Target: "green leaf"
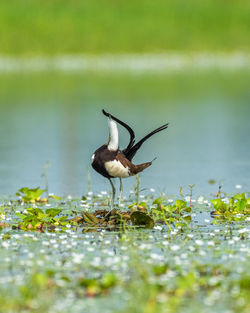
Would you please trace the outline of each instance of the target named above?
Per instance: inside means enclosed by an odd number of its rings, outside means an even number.
[[[184,220],[188,222],[190,222],[192,219],[190,215],[186,215],[188,216],[183,217]]]
[[[102,288],[107,289],[115,286],[116,285],[118,280],[117,279],[116,275],[113,273],[108,273],[104,274],[101,280],[101,284]]]
[[[243,200],[241,200],[236,203],[236,208],[237,208],[239,212],[238,213],[244,212],[242,211],[246,208],[247,200],[245,199]]]
[[[59,196],[53,195],[49,195],[49,199],[50,198],[57,200],[61,200],[61,197]]]
[[[11,239],[11,235],[9,233],[5,233],[2,237],[2,240],[7,240]]]
[[[137,205],[143,207],[145,209],[149,208],[148,207],[147,203],[145,202],[141,202]]]
[[[162,204],[163,200],[162,198],[158,198],[154,200],[153,203],[153,204],[157,204],[158,205]]]
[[[150,228],[150,229],[154,227],[154,220],[147,214],[143,212],[139,211],[136,211],[132,213],[130,217],[131,217],[131,222],[132,220],[133,225],[140,226],[145,226],[146,228]]]
[[[24,220],[24,218],[28,217],[24,214],[20,213],[16,213],[16,216],[22,220]]]
[[[22,187],[24,188],[19,189],[17,193],[15,193],[19,196],[21,196],[23,201],[25,202],[34,201],[40,197],[46,190],[41,190],[40,187],[35,188],[31,189],[33,188]]]
[[[163,264],[161,265],[157,265],[153,266],[153,271],[155,275],[160,275],[165,274],[168,268],[168,265],[167,264]]]
[[[38,214],[44,214],[43,210],[39,208],[28,208],[27,210],[30,214],[38,216]]]
[[[192,211],[191,207],[187,207],[182,210],[188,213],[190,213]]]
[[[240,193],[242,194],[237,194],[233,197],[237,200],[245,200],[245,193]]]
[[[187,203],[186,201],[182,200],[176,200],[175,203],[175,207],[181,209],[186,207]]]
[[[47,215],[51,217],[55,217],[56,215],[60,214],[62,210],[61,209],[49,208],[51,209],[46,209],[45,212]]]

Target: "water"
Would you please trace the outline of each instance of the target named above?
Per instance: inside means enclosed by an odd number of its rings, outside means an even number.
[[[0,78],[0,104],[1,108],[0,123],[0,194],[12,195],[23,186],[35,187],[39,186],[44,187],[44,181],[41,176],[44,164],[48,161],[52,164],[48,169],[49,191],[57,194],[79,196],[87,191],[87,175],[86,166],[90,167],[91,157],[95,149],[107,141],[108,135],[107,121],[101,112],[102,108],[128,123],[135,131],[137,139],[166,122],[170,123],[169,129],[153,137],[145,143],[134,159],[135,164],[158,158],[141,176],[141,186],[147,188],[152,188],[172,194],[177,194],[181,185],[187,193],[189,184],[195,184],[195,193],[207,195],[217,191],[217,185],[210,185],[207,180],[214,179],[223,183],[223,189],[228,192],[234,192],[236,183],[242,185],[243,189],[249,191],[250,181],[250,142],[249,138],[250,126],[249,120],[250,108],[249,71],[243,69],[231,70],[219,69],[207,70],[191,69],[180,72],[166,71],[162,73],[153,73],[123,72],[91,71],[74,73],[53,71],[1,73]],[[108,190],[110,187],[107,181],[90,168],[92,187],[94,191]],[[127,131],[120,128],[121,148],[125,147],[129,139]],[[134,177],[124,180],[126,193],[134,183]]]

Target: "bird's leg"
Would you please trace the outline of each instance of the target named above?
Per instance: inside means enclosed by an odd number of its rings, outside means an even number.
[[[113,183],[111,179],[112,178],[108,178],[109,181],[111,185],[112,189],[112,198],[110,202],[110,209],[106,215],[103,217],[105,218],[109,216],[110,216],[112,209],[113,211],[114,203],[115,195],[116,191]]]
[[[122,198],[123,188],[122,180],[120,177],[120,191],[119,204],[119,208],[121,205]]]
[[[111,206],[110,204],[111,208],[111,211],[113,209],[114,205],[115,194],[116,192],[114,185],[111,179],[109,178],[108,178],[112,188],[112,193]]]

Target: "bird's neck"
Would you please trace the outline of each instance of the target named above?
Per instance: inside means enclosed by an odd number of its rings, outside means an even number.
[[[109,119],[109,129],[110,139],[108,145],[108,149],[114,151],[118,150],[119,141],[118,130],[117,125],[115,121],[111,119]]]

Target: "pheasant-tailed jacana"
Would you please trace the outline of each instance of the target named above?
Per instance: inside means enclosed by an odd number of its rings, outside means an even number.
[[[112,115],[108,113],[104,110],[102,110],[103,114],[109,118],[108,122],[109,124],[109,137],[108,142],[95,151],[92,157],[92,167],[100,174],[108,179],[111,185],[112,189],[112,195],[111,208],[113,208],[115,196],[115,188],[112,181],[112,178],[120,178],[120,191],[119,206],[121,200],[123,187],[122,184],[122,178],[129,177],[141,172],[152,164],[152,161],[136,165],[131,162],[136,153],[143,143],[149,138],[153,135],[167,128],[168,127],[168,123],[161,126],[148,134],[135,144],[135,135],[133,130],[128,125]],[[119,150],[118,131],[116,121],[121,125],[127,129],[130,135],[130,141],[127,147],[123,150]]]

